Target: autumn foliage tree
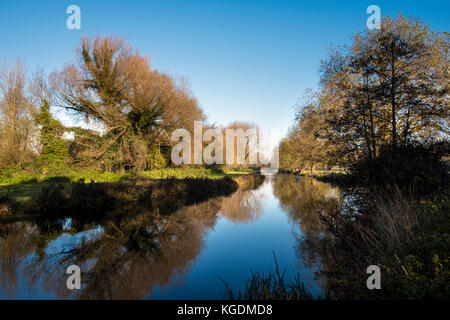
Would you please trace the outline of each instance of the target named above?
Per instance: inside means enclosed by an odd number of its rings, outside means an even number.
[[[367,31],[363,34],[358,33],[354,36],[352,45],[349,49],[342,48],[331,51],[329,56],[322,64],[321,96],[323,116],[328,126],[327,137],[335,143],[341,145],[346,153],[351,152],[358,156],[376,157],[381,146],[389,145],[395,147],[416,142],[422,143],[448,137],[449,132],[448,77],[448,57],[449,39],[448,34],[433,31],[419,20],[401,16],[394,19],[384,18],[380,31]]]
[[[62,71],[52,75],[52,82],[56,90],[58,105],[91,123],[101,126],[101,135],[84,138],[90,141],[80,148],[84,154],[106,169],[115,170],[127,169],[140,170],[155,166],[149,162],[159,156],[151,156],[152,152],[160,152],[160,146],[169,144],[167,132],[176,127],[191,128],[194,120],[203,120],[204,116],[195,99],[182,85],[177,85],[172,78],[151,68],[150,59],[142,56],[123,39],[111,37],[98,37],[94,39],[83,38],[77,53],[78,63],[66,65]]]
[[[296,112],[296,118],[294,123],[290,128],[287,138],[281,141],[280,146],[280,163],[282,168],[294,171],[298,171],[307,168],[314,173],[316,166],[320,165],[325,166],[336,164],[338,161],[331,159],[328,154],[329,149],[333,147],[329,145],[327,140],[321,137],[320,133],[324,125],[321,116],[317,97],[311,96],[311,92],[307,92],[307,98],[305,102],[298,105]]]
[[[314,162],[313,158],[317,155],[318,159],[349,164],[368,158],[375,159],[380,155],[380,150],[395,150],[400,147],[422,144],[428,145],[442,141],[448,141],[449,132],[449,84],[448,80],[449,34],[432,30],[418,19],[400,16],[393,19],[385,17],[382,22],[380,30],[367,30],[354,36],[350,47],[331,47],[327,58],[322,61],[320,86],[316,96],[315,108],[303,112],[286,139],[280,145],[289,154],[285,156],[281,150],[281,158],[293,163],[295,156],[298,163]],[[325,145],[325,152],[320,152]]]

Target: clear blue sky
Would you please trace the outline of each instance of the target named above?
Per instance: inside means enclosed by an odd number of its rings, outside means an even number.
[[[293,118],[293,106],[306,88],[316,88],[319,79],[318,69],[320,60],[325,54],[324,48],[331,43],[338,44],[349,43],[353,33],[364,30],[367,17],[366,8],[374,3],[381,8],[382,15],[395,15],[400,11],[406,15],[413,15],[422,19],[434,29],[450,32],[450,1],[374,1],[263,1],[166,0],[162,1],[86,1],[82,0],[58,1],[43,1],[17,0],[0,2],[0,27],[1,59],[11,62],[19,56],[25,59],[28,70],[33,71],[38,65],[50,72],[61,68],[65,62],[73,61],[75,49],[82,34],[90,36],[115,34],[126,37],[142,54],[151,56],[153,67],[171,74],[188,77],[193,91],[212,123],[225,124],[234,120],[247,120],[256,122],[263,128],[276,128],[286,130]],[[73,3],[80,6],[82,14],[82,27],[80,31],[66,29],[66,8]]]

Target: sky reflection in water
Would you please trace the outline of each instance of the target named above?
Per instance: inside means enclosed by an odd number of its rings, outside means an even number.
[[[316,296],[322,292],[323,283],[313,275],[318,266],[304,265],[304,256],[299,249],[299,241],[303,236],[325,232],[317,217],[317,210],[327,210],[336,203],[338,192],[326,184],[303,177],[297,182],[295,177],[281,175],[268,180],[256,190],[239,191],[229,197],[216,198],[197,205],[183,208],[167,217],[150,217],[144,214],[119,222],[109,222],[81,232],[71,230],[71,220],[65,221],[61,230],[51,232],[42,230],[30,223],[17,223],[5,226],[0,236],[0,299],[74,299],[221,299],[225,288],[221,278],[234,290],[240,289],[251,275],[251,271],[275,271],[274,252],[281,270],[286,270],[286,280],[292,280],[298,272],[310,291]],[[70,292],[66,287],[66,268],[72,264],[80,265],[82,272],[82,290]]]

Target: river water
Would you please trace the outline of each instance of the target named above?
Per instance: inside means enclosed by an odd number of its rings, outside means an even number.
[[[168,216],[137,215],[124,221],[110,221],[79,230],[74,228],[70,219],[66,220],[58,230],[48,230],[28,222],[18,222],[0,228],[0,299],[220,299],[224,297],[225,289],[224,281],[234,291],[242,290],[252,271],[265,272],[275,272],[275,255],[280,271],[285,271],[285,280],[289,282],[298,274],[308,290],[316,297],[323,293],[325,281],[316,275],[320,268],[320,264],[309,261],[302,249],[301,242],[308,236],[319,236],[326,231],[318,218],[318,212],[329,209],[336,205],[339,194],[335,188],[310,178],[301,177],[298,181],[294,176],[279,175],[269,178],[255,190],[238,191],[229,197],[214,198],[203,203],[183,208]],[[69,265],[78,265],[81,270],[81,290],[67,290],[66,281],[69,276],[66,271]]]

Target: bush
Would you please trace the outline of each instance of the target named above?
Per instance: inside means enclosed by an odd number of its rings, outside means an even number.
[[[159,169],[165,168],[167,165],[167,161],[166,159],[158,147],[154,147],[149,154],[149,168],[150,170]]]
[[[387,190],[395,186],[401,189],[406,189],[419,196],[424,196],[432,194],[438,190],[448,187],[448,178],[447,169],[444,162],[441,160],[444,155],[448,153],[448,145],[442,144],[425,147],[412,145],[406,146],[401,146],[394,149],[388,148],[383,148],[377,158],[372,159],[368,158],[354,164],[350,169],[352,176],[353,185],[366,187],[372,190]]]
[[[155,210],[161,214],[170,214],[182,207],[202,202],[214,197],[230,195],[238,189],[238,185],[232,178],[227,177],[213,180],[204,178],[200,179],[189,178],[185,179],[170,179],[153,182],[143,179],[137,179],[130,182],[108,183],[86,183],[82,180],[70,184],[67,179],[54,178],[43,185],[41,192],[30,201],[24,204],[24,213],[33,216],[36,223],[44,228],[60,228],[63,220],[67,218],[72,218],[72,226],[80,228],[87,224],[97,223],[108,220],[121,219],[126,215]]]

